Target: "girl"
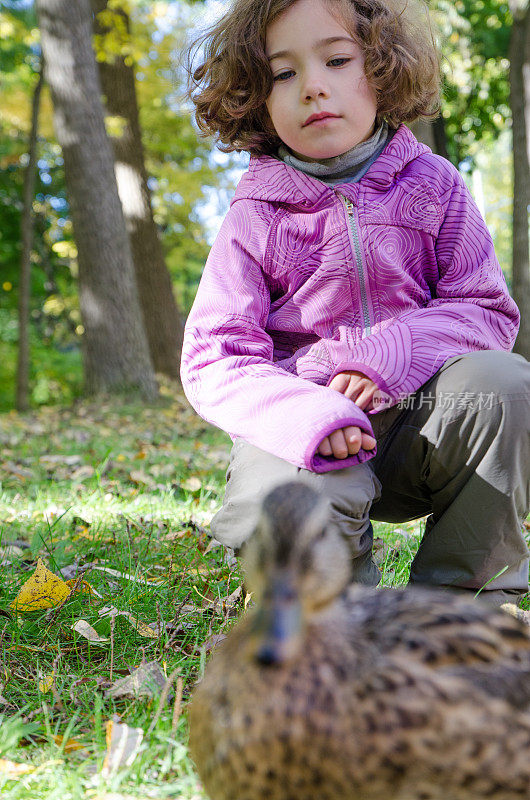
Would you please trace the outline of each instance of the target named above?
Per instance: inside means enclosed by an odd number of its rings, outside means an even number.
[[[212,522],[213,534],[222,543],[238,548],[253,532],[262,496],[276,483],[299,476],[329,498],[333,519],[350,543],[355,581],[376,585],[380,576],[371,558],[372,532],[370,520],[405,521],[429,514],[422,543],[411,567],[411,581],[477,591],[482,587],[496,601],[528,591],[528,555],[522,524],[529,507],[530,364],[510,352],[518,327],[518,310],[509,295],[486,226],[456,169],[418,142],[403,122],[434,115],[438,102],[439,62],[426,13],[410,0],[235,0],[232,10],[207,35],[204,62],[194,71],[196,117],[201,130],[216,134],[226,150],[246,150],[252,156],[208,260],[186,328],[181,377],[189,401],[204,418],[229,432],[234,439],[224,505]]]

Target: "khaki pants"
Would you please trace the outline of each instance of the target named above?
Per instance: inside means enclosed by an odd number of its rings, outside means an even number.
[[[398,523],[428,515],[425,533],[411,568],[410,582],[478,591],[490,580],[485,590],[491,599],[503,600],[528,591],[529,554],[523,526],[530,504],[530,365],[523,357],[499,351],[480,351],[450,359],[427,383],[400,405],[370,416],[379,448],[375,457],[364,464],[322,474],[302,470],[239,439],[235,441],[231,455],[224,504],[212,521],[212,533],[218,541],[237,550],[253,533],[263,495],[280,482],[301,479],[329,499],[333,521],[348,540],[353,560],[353,580],[374,586],[381,577],[371,558],[372,534],[370,519]]]

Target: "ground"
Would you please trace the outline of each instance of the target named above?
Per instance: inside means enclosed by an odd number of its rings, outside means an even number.
[[[218,636],[226,632],[251,598],[245,597],[238,562],[220,547],[211,547],[208,523],[221,502],[230,438],[198,419],[176,387],[164,384],[162,400],[147,407],[122,400],[83,402],[69,408],[47,407],[25,415],[9,413],[0,416],[0,721],[0,792],[4,800],[124,800],[156,798],[205,799],[187,751],[186,701]],[[375,551],[385,585],[403,585],[423,530],[423,521],[396,526],[375,523]],[[17,596],[22,585],[34,574],[40,557],[39,576],[45,568],[60,578],[48,592],[50,608],[30,611]]]

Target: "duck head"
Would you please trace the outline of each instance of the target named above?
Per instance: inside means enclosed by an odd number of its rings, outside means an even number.
[[[242,558],[248,592],[252,592],[256,607],[253,623],[252,650],[254,659],[265,666],[279,665],[295,657],[300,648],[304,632],[308,624],[338,597],[348,584],[350,576],[350,558],[347,546],[337,529],[331,522],[329,504],[309,486],[299,482],[290,482],[279,486],[269,493],[264,500],[255,532],[243,549]]]

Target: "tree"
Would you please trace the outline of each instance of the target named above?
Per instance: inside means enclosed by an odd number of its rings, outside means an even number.
[[[21,235],[22,247],[20,269],[18,312],[18,352],[15,405],[20,412],[29,409],[29,367],[30,363],[29,342],[31,259],[31,255],[33,235],[33,204],[35,189],[37,146],[38,122],[40,99],[43,82],[43,68],[41,64],[33,95],[32,106],[31,128],[28,151],[28,160],[24,177],[23,202],[21,221]]]
[[[512,283],[513,295],[521,311],[521,325],[514,350],[530,360],[530,272],[529,249],[528,210],[530,204],[530,6],[523,0],[510,0],[513,21],[510,43],[510,85],[513,126],[514,190],[513,219],[513,252]]]
[[[117,54],[105,47],[105,35],[117,35],[126,46],[129,39],[129,19],[123,7],[108,9],[108,0],[91,0],[95,21],[94,28],[98,45],[97,50],[100,76],[108,114],[112,122],[108,131],[114,150],[116,178],[130,240],[140,302],[151,356],[155,369],[173,378],[178,378],[183,326],[173,294],[171,278],[166,266],[158,232],[154,221],[140,129],[133,62],[122,45]]]
[[[79,264],[79,299],[84,328],[83,347],[86,387],[88,392],[109,391],[132,387],[151,397],[156,394],[156,385],[144,330],[136,286],[130,246],[115,179],[112,149],[106,134],[99,79],[92,44],[92,19],[89,0],[36,0],[47,79],[52,94],[56,134],[62,148]]]

